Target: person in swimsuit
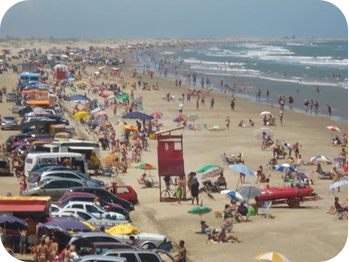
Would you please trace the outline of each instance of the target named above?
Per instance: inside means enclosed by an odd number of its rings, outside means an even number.
[[[70,246],[71,245],[67,245],[64,251],[63,260],[63,262],[70,262],[71,255]]]
[[[226,227],[222,226],[221,229],[220,233],[219,233],[217,242],[228,243],[232,240],[236,241],[236,242],[240,243],[243,242],[236,237],[232,235],[231,235],[227,237],[226,235],[225,228]]]
[[[186,253],[187,251],[184,245],[185,245],[185,241],[183,240],[182,239],[179,243],[179,246],[178,253],[175,257],[175,262],[186,262]]]
[[[38,246],[36,250],[37,258],[38,258],[38,262],[46,262],[48,257],[48,248],[45,243],[45,239],[42,239],[40,244]]]
[[[48,250],[49,256],[49,261],[54,261],[56,257],[58,254],[58,247],[57,238],[54,237],[50,246]]]

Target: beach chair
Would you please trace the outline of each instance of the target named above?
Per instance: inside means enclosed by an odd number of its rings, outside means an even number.
[[[272,204],[272,201],[266,201],[264,204],[264,206],[260,208],[258,208],[258,215],[262,215],[267,216],[270,208]]]

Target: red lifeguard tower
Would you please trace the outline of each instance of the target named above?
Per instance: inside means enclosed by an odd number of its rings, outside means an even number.
[[[186,190],[185,181],[186,181],[184,169],[183,146],[183,135],[172,135],[172,132],[185,129],[183,127],[179,127],[177,128],[171,129],[158,132],[156,134],[158,142],[158,168],[159,180],[160,198],[160,202],[168,202],[177,201],[176,191],[178,184],[183,186],[183,190],[182,199],[186,199]]]

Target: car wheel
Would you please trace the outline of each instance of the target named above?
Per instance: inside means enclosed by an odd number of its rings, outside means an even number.
[[[143,245],[142,244],[142,248],[147,249],[154,249],[157,247],[152,243],[147,243]]]

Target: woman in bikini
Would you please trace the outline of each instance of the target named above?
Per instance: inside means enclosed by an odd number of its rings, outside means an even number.
[[[45,243],[45,239],[42,239],[40,244],[38,246],[36,250],[37,258],[38,258],[38,262],[47,262],[48,258],[48,248],[46,244]]]
[[[50,246],[48,250],[49,256],[49,261],[54,261],[56,257],[58,254],[58,247],[57,238],[54,237]]]

